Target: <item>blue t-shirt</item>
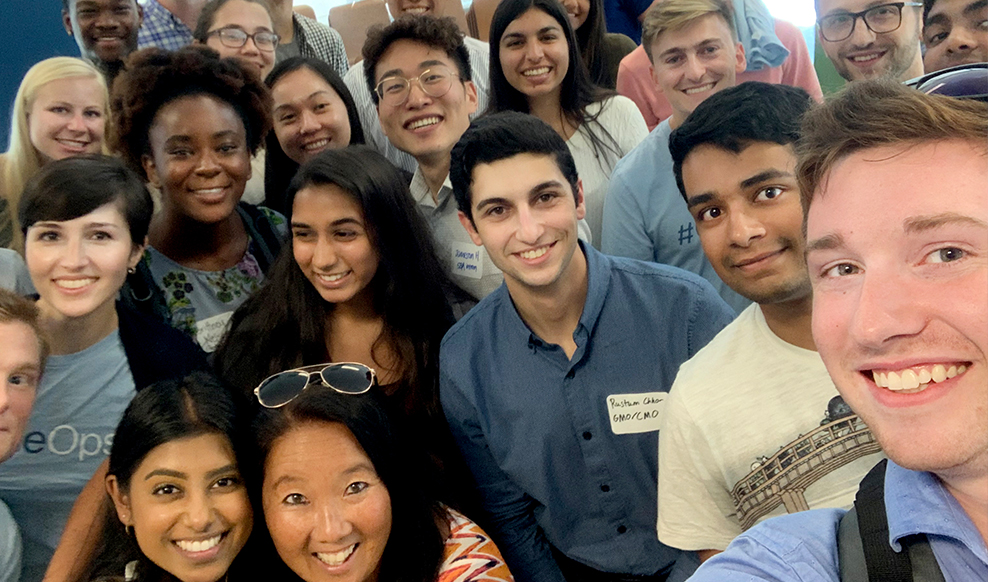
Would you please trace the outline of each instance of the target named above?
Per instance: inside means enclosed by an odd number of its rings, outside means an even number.
[[[49,356],[30,420],[21,444],[14,456],[0,466],[0,499],[8,505],[23,534],[23,581],[30,582],[41,580],[61,535],[72,506],[86,483],[109,454],[115,429],[126,407],[135,394],[135,386],[118,330],[79,353]]]
[[[0,501],[0,582],[18,582],[21,572],[21,564],[22,542],[18,526],[4,503]]]
[[[693,218],[676,184],[671,155],[668,147],[671,130],[668,119],[662,122],[635,148],[618,162],[611,175],[608,193],[604,203],[601,249],[604,253],[675,266],[700,275],[709,281],[725,301],[738,313],[744,310],[751,302],[736,293],[719,278],[703,251]]]
[[[607,32],[623,34],[633,39],[637,45],[641,43],[642,26],[638,17],[647,10],[652,3],[652,0],[604,0],[605,25]]]
[[[729,309],[704,279],[676,268],[603,255],[581,241],[580,246],[587,259],[588,291],[580,320],[573,336],[578,349],[569,359],[560,346],[544,342],[529,329],[519,315],[504,284],[480,302],[449,331],[440,346],[440,398],[452,432],[475,479],[501,551],[518,582],[565,582],[549,550],[549,543],[570,558],[602,571],[642,575],[655,573],[677,560],[679,551],[660,544],[656,536],[658,419],[662,404],[681,364],[695,354],[733,318]]]
[[[837,533],[840,520],[847,511],[840,509],[818,509],[769,519],[742,534],[722,553],[705,562],[689,582],[839,582]],[[946,582],[968,582],[988,580],[988,550],[976,527],[954,498],[932,473],[906,470],[889,460],[886,471],[884,493],[891,545],[896,552],[901,550],[898,540],[906,536],[921,533],[926,534]]]

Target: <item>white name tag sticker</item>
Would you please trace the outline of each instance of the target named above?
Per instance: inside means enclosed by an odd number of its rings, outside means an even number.
[[[481,279],[483,275],[483,256],[484,248],[470,243],[464,243],[454,242],[452,245],[452,274],[474,279]]]
[[[631,434],[658,431],[660,427],[660,420],[661,412],[668,394],[664,392],[648,392],[650,393],[627,394],[618,394],[607,396],[606,401],[611,426],[613,434]]]
[[[208,353],[212,353],[217,348],[219,343],[228,330],[229,321],[233,313],[232,311],[201,320],[196,322],[196,339],[203,350]]]

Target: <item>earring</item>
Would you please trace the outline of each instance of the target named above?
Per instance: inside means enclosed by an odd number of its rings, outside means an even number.
[[[130,525],[125,525],[125,532],[128,537],[131,537],[133,534],[133,527]]]
[[[136,268],[134,267],[132,267],[127,269],[127,273],[131,275],[135,274],[136,272]]]

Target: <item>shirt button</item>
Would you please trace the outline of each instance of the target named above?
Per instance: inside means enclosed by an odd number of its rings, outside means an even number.
[[[610,491],[610,487],[609,486],[605,484],[606,485],[601,485],[600,490],[605,493]]]
[[[569,379],[573,379],[575,376],[575,371],[571,370],[566,374],[566,378]]]
[[[620,525],[617,529],[618,534],[622,534],[626,532],[628,530],[627,529],[624,525]]]
[[[588,431],[587,432],[583,432],[583,434],[582,435],[585,440],[591,440],[592,438],[592,433]]]

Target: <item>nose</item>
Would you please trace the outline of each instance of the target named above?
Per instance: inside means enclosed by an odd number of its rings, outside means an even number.
[[[251,55],[255,55],[260,52],[253,37],[248,37],[245,42],[245,44],[241,47],[240,52],[242,54]]]
[[[857,300],[848,333],[858,344],[880,354],[890,341],[900,338],[906,338],[919,334],[926,325],[926,309],[922,306],[923,299],[928,293],[928,289],[911,288],[916,285],[915,280],[901,274],[894,269],[871,268],[857,276],[863,277],[857,289]]]
[[[85,266],[87,262],[86,249],[85,244],[81,237],[75,236],[67,237],[63,252],[59,261],[62,267],[71,270],[78,270]]]
[[[337,263],[337,255],[335,247],[331,242],[320,236],[315,245],[312,261],[313,266],[319,270],[326,271],[330,270]]]
[[[99,28],[114,28],[118,25],[118,21],[114,16],[112,10],[99,10],[95,24]]]
[[[865,46],[869,45],[875,41],[876,35],[870,28],[864,20],[864,18],[859,16],[855,18],[852,24],[852,31],[848,40],[855,46]]]
[[[184,515],[186,524],[191,530],[200,532],[208,530],[213,520],[213,505],[207,493],[203,491],[187,491],[187,502]]]
[[[85,132],[87,129],[86,120],[84,119],[82,111],[77,111],[72,113],[67,126],[70,130],[78,132]]]
[[[338,502],[329,501],[321,504],[315,513],[314,536],[317,541],[335,542],[348,536],[353,532],[353,525]]]
[[[755,217],[743,211],[734,211],[728,213],[730,241],[733,245],[743,247],[748,247],[752,242],[765,236],[766,232],[763,224]]]
[[[965,27],[960,26],[956,26],[945,41],[947,52],[958,56],[966,54],[978,47],[979,42],[976,34],[972,31]]]
[[[537,62],[541,60],[545,54],[541,43],[536,40],[528,43],[526,47],[526,58],[532,62]]]
[[[199,157],[199,162],[196,168],[196,173],[205,176],[212,176],[218,174],[221,170],[221,168],[217,161],[215,152],[209,149],[205,149]]]
[[[522,205],[518,207],[517,213],[518,227],[516,235],[519,241],[526,244],[534,244],[538,242],[544,231],[544,227],[540,219],[539,215],[526,205]]]
[[[301,114],[301,122],[300,133],[306,134],[314,132],[318,130],[320,126],[318,119],[314,112],[304,109]]]

